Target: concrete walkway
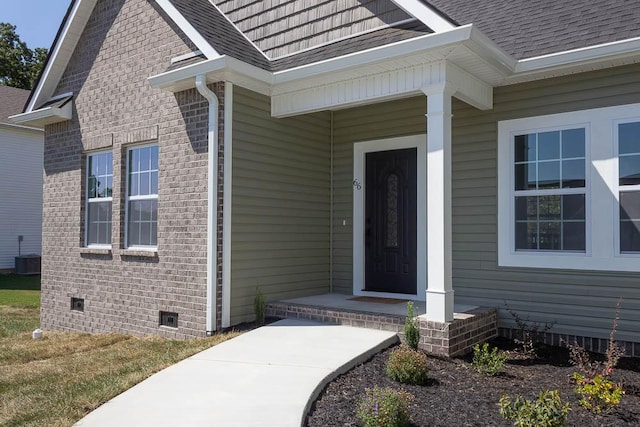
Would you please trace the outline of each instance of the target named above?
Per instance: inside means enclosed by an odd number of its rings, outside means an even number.
[[[98,408],[75,425],[84,427],[127,426],[218,426],[222,427],[233,426],[300,427],[311,404],[329,381],[397,341],[397,335],[391,332],[330,325],[298,320],[282,320],[222,343],[182,361],[154,375]]]

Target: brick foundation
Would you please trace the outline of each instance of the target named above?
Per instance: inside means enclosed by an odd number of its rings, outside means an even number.
[[[447,323],[436,322],[420,317],[420,332],[421,336],[419,347],[428,352],[436,355],[448,357],[463,355],[471,351],[472,346],[497,336],[497,317],[496,310],[492,308],[478,308],[467,313],[457,314],[453,322]],[[349,310],[280,302],[267,304],[266,316],[270,317],[304,319],[342,325],[382,330],[395,331],[403,338],[404,330],[405,316]]]
[[[608,347],[609,338],[596,338],[566,334],[553,333],[547,332],[542,335],[542,340],[546,345],[561,346],[563,342],[572,343],[577,343],[588,351],[598,353],[605,353]],[[640,343],[616,340],[617,345],[623,347],[625,350],[624,356],[635,357],[640,357]],[[499,336],[511,339],[517,338],[518,331],[513,329],[505,328],[498,328],[498,334]]]

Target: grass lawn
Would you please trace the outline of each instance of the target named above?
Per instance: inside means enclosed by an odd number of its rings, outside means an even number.
[[[29,280],[6,280],[7,276],[0,276],[0,290],[9,292],[0,294],[0,426],[70,426],[89,412],[152,374],[182,359],[237,335],[237,333],[229,333],[207,338],[186,341],[157,338],[138,338],[119,334],[93,335],[64,332],[46,332],[42,340],[31,340],[31,331],[39,325],[39,302],[29,306],[29,297],[38,301],[39,291],[31,289],[35,284]],[[14,297],[20,292],[36,292],[37,296]],[[14,295],[10,300],[6,295]],[[21,287],[16,290],[16,283]]]
[[[0,306],[25,307],[38,308],[40,305],[40,276],[22,276],[12,274],[8,275],[0,275]]]

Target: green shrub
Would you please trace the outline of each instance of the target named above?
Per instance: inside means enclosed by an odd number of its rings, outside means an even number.
[[[386,369],[386,373],[388,377],[394,380],[405,384],[422,385],[426,384],[428,377],[427,356],[422,352],[411,348],[405,345],[401,345],[392,351],[387,362]]]
[[[256,319],[256,323],[259,325],[264,325],[265,323],[266,303],[263,295],[258,287],[256,287],[256,294],[254,298],[254,311]]]
[[[364,397],[360,400],[357,412],[357,418],[362,421],[364,427],[404,427],[409,425],[409,406],[413,400],[413,396],[407,392],[394,390],[390,388],[380,388],[376,386],[372,389],[366,389]]]
[[[418,321],[414,316],[413,309],[413,303],[408,301],[407,306],[407,316],[405,322],[404,330],[405,336],[405,341],[408,346],[413,349],[417,351],[419,342],[420,336]]]
[[[577,387],[574,391],[581,397],[579,404],[593,413],[600,414],[608,411],[619,404],[624,393],[622,387],[605,378],[601,375],[597,374],[591,379],[574,372],[573,377],[576,381]]]
[[[491,376],[495,375],[500,371],[508,357],[506,354],[500,351],[495,347],[490,350],[489,343],[484,343],[481,347],[478,343],[473,347],[474,353],[472,363],[473,369],[482,374]]]
[[[558,391],[545,391],[540,393],[537,400],[527,400],[518,395],[513,402],[505,393],[501,398],[499,402],[500,406],[500,415],[508,420],[513,420],[516,427],[562,427],[566,425],[566,419],[570,409],[568,403],[563,404]]]

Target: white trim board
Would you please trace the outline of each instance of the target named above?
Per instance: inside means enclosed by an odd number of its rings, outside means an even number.
[[[432,6],[419,0],[392,0],[396,5],[410,15],[418,19],[423,23],[436,32],[440,32],[450,30],[456,27],[455,25],[448,20]]]
[[[416,300],[424,301],[427,287],[427,257],[426,250],[427,244],[426,225],[420,226],[421,213],[426,214],[426,183],[427,143],[426,134],[415,135],[354,143],[354,183],[356,179],[360,184],[359,190],[354,184],[353,199],[353,294],[359,296],[401,297]],[[364,255],[364,209],[366,188],[365,187],[365,157],[366,153],[407,148],[417,148],[417,214],[416,218],[417,248],[417,272],[417,295],[364,291],[365,260]]]

